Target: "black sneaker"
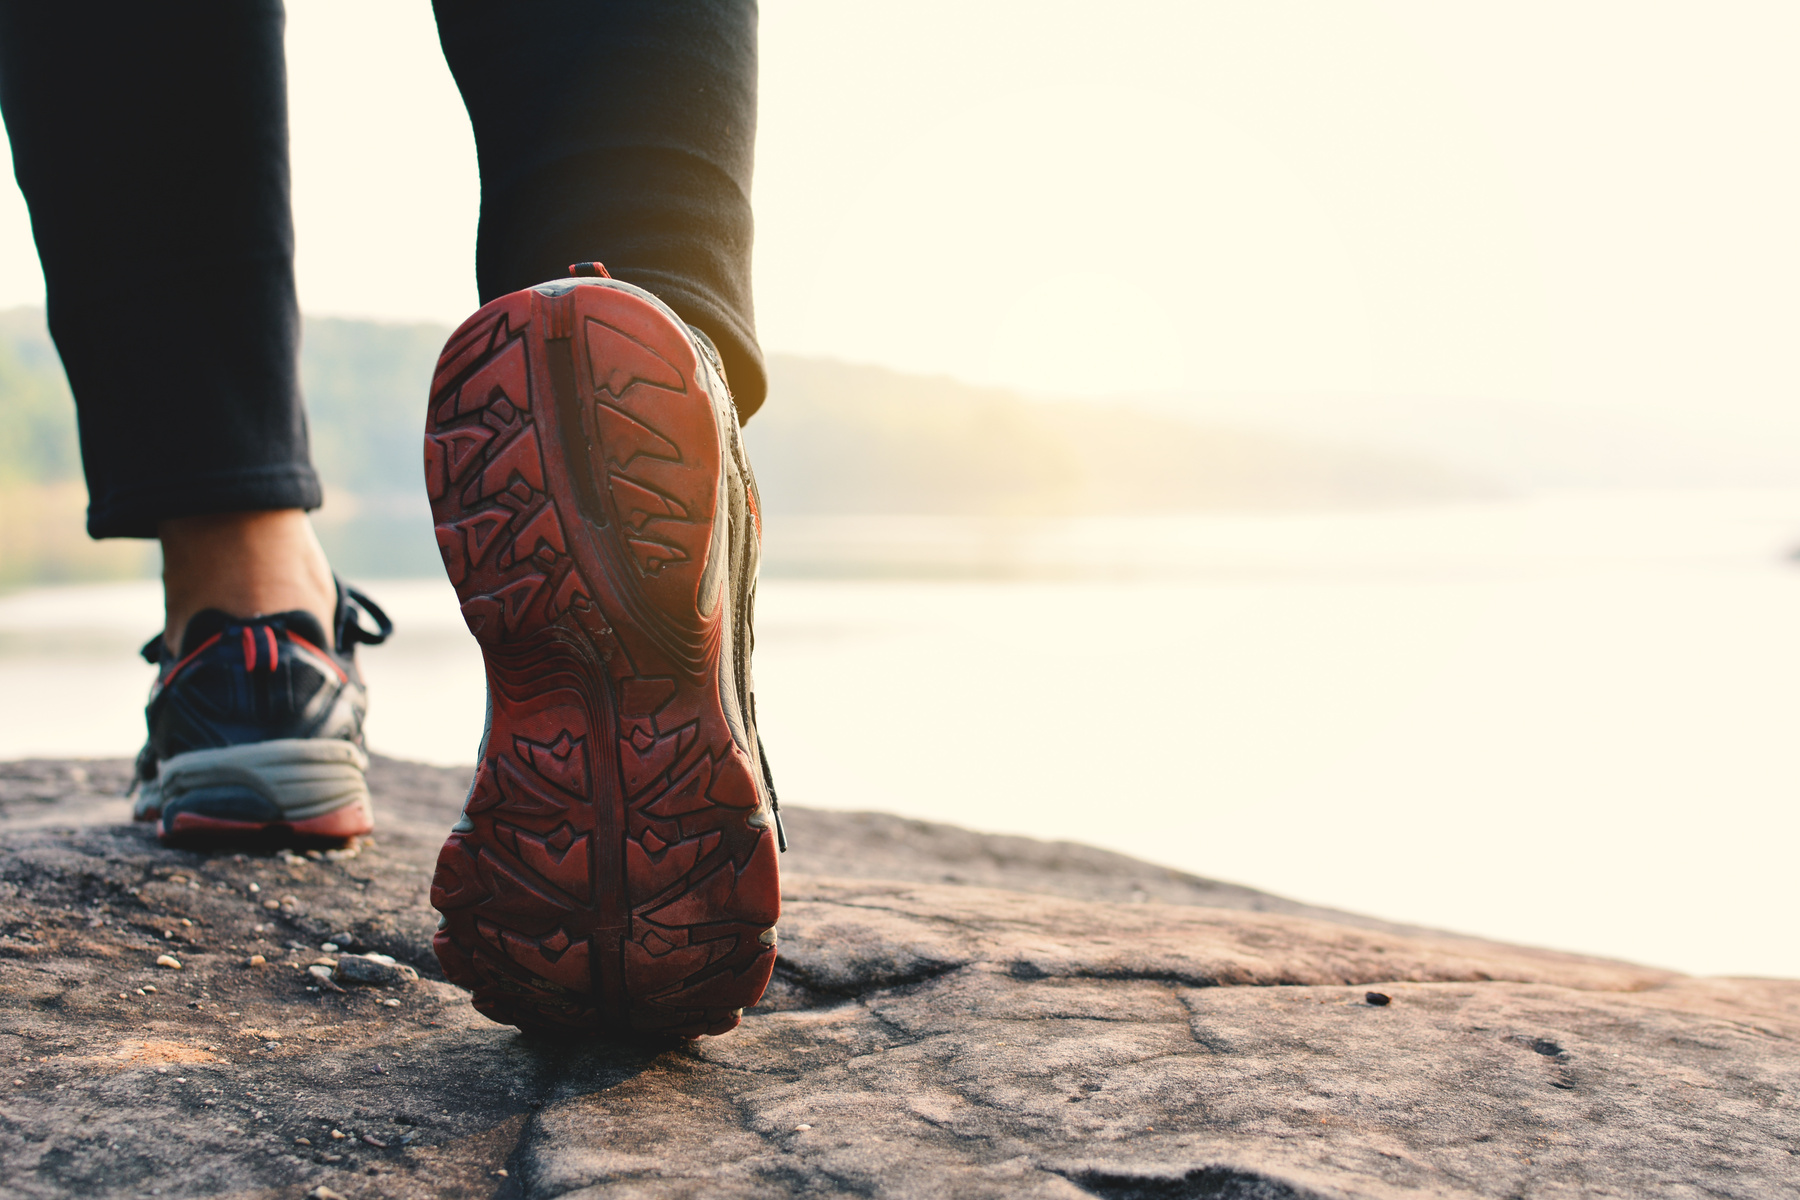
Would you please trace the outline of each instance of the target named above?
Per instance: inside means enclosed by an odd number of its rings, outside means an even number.
[[[179,656],[171,653],[160,635],[142,647],[143,658],[161,668],[146,708],[148,739],[138,758],[135,819],[158,822],[162,841],[278,840],[288,844],[339,844],[372,831],[372,817],[364,775],[367,765],[362,729],[368,699],[353,657],[356,643],[381,644],[392,631],[392,623],[368,597],[339,584],[334,637],[328,638],[314,614],[297,610],[241,620],[209,608],[187,623]],[[362,628],[363,610],[377,623],[376,632]]]

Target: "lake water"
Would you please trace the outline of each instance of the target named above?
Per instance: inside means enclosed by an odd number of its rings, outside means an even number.
[[[1317,903],[1522,942],[1607,954],[1698,972],[1800,976],[1795,857],[1800,840],[1800,620],[1800,492],[1571,495],[1387,513],[1026,522],[776,521],[759,602],[757,681],[766,737],[784,799],[800,805],[879,809],[990,830],[1076,839]],[[0,756],[132,754],[150,670],[131,655],[160,619],[154,583],[34,590],[0,598]],[[447,763],[471,760],[483,717],[479,659],[446,585],[434,580],[367,583],[402,631],[362,659],[373,690],[370,744],[389,754]]]

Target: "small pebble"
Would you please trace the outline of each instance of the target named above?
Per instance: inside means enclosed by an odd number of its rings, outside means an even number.
[[[321,952],[329,954],[335,954],[341,949],[336,943],[330,942],[325,942],[320,945]]]
[[[803,1123],[795,1126],[794,1131],[799,1132],[812,1130],[812,1125]]]
[[[362,1141],[374,1147],[383,1149],[388,1148],[388,1144],[372,1135],[373,1134],[362,1134]]]
[[[305,1137],[296,1137],[294,1140],[294,1144],[298,1145],[311,1146],[312,1144],[311,1140]]]
[[[279,909],[280,905],[279,901],[273,899],[269,899],[262,902],[263,908],[267,910],[275,910]]]
[[[259,884],[255,882],[251,882],[248,886],[248,891],[252,894],[260,893],[261,889]]]
[[[159,955],[156,960],[156,965],[169,969],[180,970],[183,966],[174,956],[166,955]]]
[[[328,1153],[321,1156],[322,1160],[327,1163],[337,1163],[343,1161],[343,1155]],[[331,1196],[335,1196],[335,1193],[330,1193]]]
[[[1372,991],[1365,994],[1365,1002],[1372,1006],[1386,1006],[1391,1002],[1391,998],[1386,994]]]
[[[266,1050],[276,1050],[280,1048],[281,1043],[277,1041],[268,1041],[263,1044],[263,1048]]]
[[[247,965],[251,967],[260,967],[266,965],[266,958],[260,954],[252,954],[247,961]]]
[[[330,1137],[334,1140],[342,1140],[346,1134],[335,1128],[330,1131]]]
[[[322,1184],[306,1193],[306,1200],[345,1200],[340,1194]],[[341,1156],[326,1156],[327,1161],[338,1161]]]
[[[503,1178],[508,1177],[508,1171],[503,1168],[496,1170],[495,1175]]]
[[[390,956],[377,953],[363,955],[345,954],[339,955],[333,977],[336,982],[390,987],[407,985],[419,979],[417,971],[409,965],[399,963]]]

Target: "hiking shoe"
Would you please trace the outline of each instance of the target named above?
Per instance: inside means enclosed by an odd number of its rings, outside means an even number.
[[[486,304],[450,338],[433,380],[425,444],[426,479],[444,563],[487,664],[488,722],[465,812],[440,853],[430,899],[443,918],[433,946],[449,980],[472,991],[475,1008],[496,1021],[539,1030],[656,1031],[692,1037],[725,1032],[759,999],[773,971],[778,897],[775,798],[758,741],[750,686],[751,616],[760,533],[756,491],[721,366],[710,343],[648,291],[592,274],[524,289]]]
[[[138,758],[135,819],[158,822],[162,842],[271,841],[287,845],[338,845],[372,830],[362,729],[368,699],[353,657],[356,643],[380,644],[393,629],[385,614],[364,596],[339,584],[335,631],[329,639],[314,614],[298,610],[242,620],[210,608],[190,619],[177,655],[159,634],[142,648],[143,658],[161,668],[146,709],[149,737]],[[378,623],[376,632],[361,627],[363,610]]]

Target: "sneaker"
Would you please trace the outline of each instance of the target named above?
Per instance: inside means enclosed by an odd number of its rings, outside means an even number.
[[[496,1021],[539,1030],[654,1031],[691,1037],[728,1031],[760,997],[773,971],[778,904],[776,800],[756,733],[749,664],[760,525],[756,491],[721,366],[711,343],[651,294],[582,263],[569,278],[515,292],[485,305],[452,336],[437,364],[427,421],[425,472],[443,561],[486,662],[489,718],[465,812],[440,853],[430,898],[442,917],[434,948],[449,980],[471,991],[475,1008]]]
[[[335,635],[329,638],[313,614],[299,610],[242,620],[209,608],[188,622],[179,654],[171,653],[160,634],[142,648],[143,657],[160,668],[146,710],[149,736],[137,762],[135,819],[156,822],[162,842],[273,841],[288,845],[340,845],[372,830],[362,729],[368,701],[352,653],[357,643],[380,644],[392,630],[392,623],[369,598],[339,584]],[[374,632],[362,627],[364,611],[378,624]]]

